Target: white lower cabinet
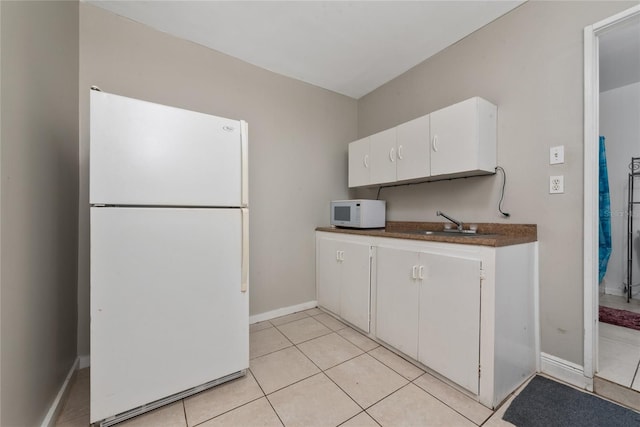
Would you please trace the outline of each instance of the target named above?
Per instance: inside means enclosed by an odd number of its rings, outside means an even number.
[[[385,247],[376,247],[377,285],[376,337],[414,359],[418,359],[419,293],[419,285],[414,277],[415,267],[420,261],[420,254],[414,251],[394,249]]]
[[[355,236],[342,238],[337,233],[317,233],[316,244],[316,267],[317,295],[318,305],[339,316],[351,324],[366,332],[370,332],[370,299],[371,243],[365,238]]]
[[[489,408],[494,408],[536,371],[539,354],[537,318],[534,302],[537,298],[537,242],[500,247],[466,245],[377,237],[369,237],[317,231],[317,286],[318,304],[366,332],[369,332],[368,313],[371,300],[371,326],[369,336],[386,344],[422,364],[431,371],[470,395]]]
[[[418,341],[418,361],[475,394],[479,393],[479,374],[480,314],[481,261],[477,259],[422,253],[420,269],[424,267],[424,272],[419,275],[420,283]]]
[[[378,246],[377,251],[377,337],[473,393],[478,394],[479,375],[480,291],[481,261],[473,259]]]

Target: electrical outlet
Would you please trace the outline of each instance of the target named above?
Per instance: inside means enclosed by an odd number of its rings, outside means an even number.
[[[557,146],[555,147],[551,147],[550,150],[550,163],[551,165],[556,164],[560,164],[564,163],[564,146]]]
[[[564,193],[564,176],[560,175],[561,176],[550,176],[549,189],[549,193],[552,194],[557,194]]]

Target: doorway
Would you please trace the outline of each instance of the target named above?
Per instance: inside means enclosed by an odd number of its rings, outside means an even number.
[[[626,249],[628,233],[626,226],[629,217],[628,204],[628,174],[632,156],[640,156],[640,135],[637,118],[640,111],[640,69],[621,63],[638,54],[634,60],[640,65],[640,5],[585,28],[585,145],[584,220],[584,317],[585,331],[584,354],[584,375],[593,379],[597,393],[598,380],[604,380],[619,387],[640,392],[640,331],[599,322],[599,305],[640,313],[640,287],[631,290],[634,297],[628,304],[626,293],[628,285],[626,281],[628,254]],[[606,148],[609,191],[605,192],[611,200],[611,207],[606,211],[611,227],[611,254],[606,272],[600,281],[598,255],[600,236],[599,185],[600,172],[599,157],[602,142]]]

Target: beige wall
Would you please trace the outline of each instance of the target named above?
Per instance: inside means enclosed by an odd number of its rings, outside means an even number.
[[[79,306],[78,351],[81,356],[89,353],[89,308],[88,139],[88,98],[90,85],[97,85],[104,91],[236,119],[243,119],[249,122],[251,279],[250,311],[252,315],[315,300],[315,262],[314,227],[328,224],[329,200],[346,196],[346,143],[356,138],[357,108],[355,100],[256,67],[193,43],[178,39],[87,4],[80,4],[80,213],[78,302]]]
[[[438,209],[464,221],[526,223],[537,223],[540,248],[540,310],[542,351],[581,365],[583,358],[583,44],[583,27],[632,6],[638,2],[546,2],[530,1],[364,97],[358,103],[358,135],[362,137],[475,95],[481,96],[498,105],[498,164],[506,170],[508,180],[503,208],[512,215],[507,221],[497,211],[501,182],[501,175],[383,189],[380,198],[388,201],[388,217],[392,220],[440,220],[434,215]],[[549,175],[565,175],[565,194],[548,195]],[[565,145],[565,164],[549,166],[549,147]],[[355,195],[376,197],[372,191],[356,191]]]
[[[0,339],[2,343],[0,368],[2,412],[1,426],[35,426],[42,422],[76,358],[77,296],[78,138],[78,2],[17,2],[1,1],[1,100],[0,107],[2,118],[0,155],[2,173],[0,182],[1,230],[1,324]]]

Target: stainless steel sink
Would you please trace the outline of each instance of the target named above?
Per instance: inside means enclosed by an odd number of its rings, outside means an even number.
[[[457,237],[483,237],[488,238],[497,237],[497,234],[487,234],[474,232],[453,230],[449,231],[418,230],[411,230],[409,231],[404,231],[401,233],[420,235],[438,236]]]

